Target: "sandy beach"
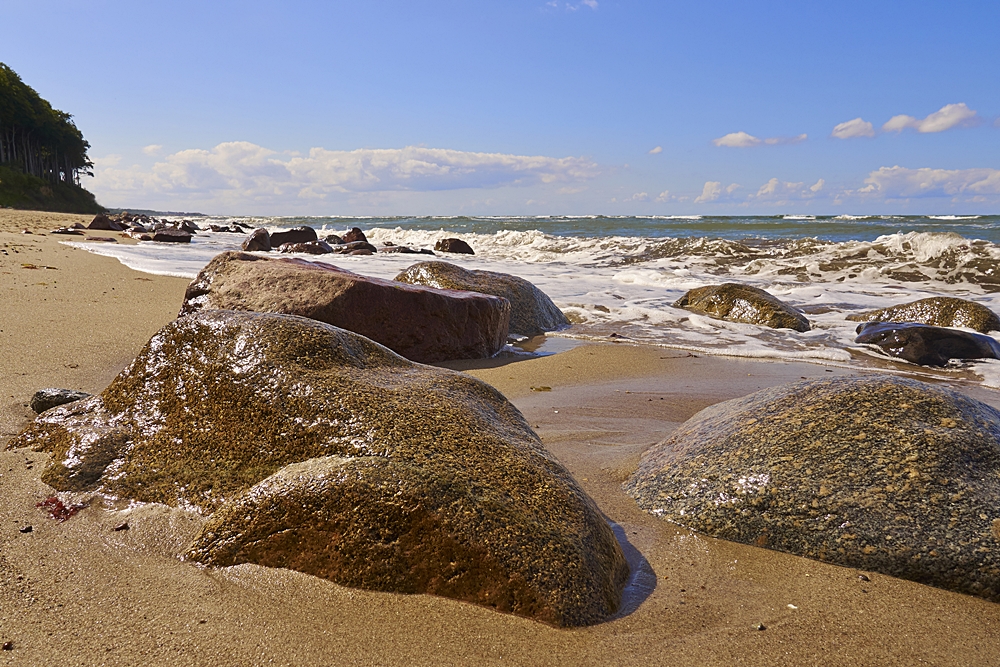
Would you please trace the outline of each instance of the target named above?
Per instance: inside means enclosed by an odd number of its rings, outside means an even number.
[[[209,570],[178,558],[204,521],[196,515],[156,504],[115,511],[96,502],[63,524],[52,520],[34,506],[53,491],[39,480],[47,455],[17,450],[0,452],[0,643],[12,642],[12,651],[0,651],[0,663],[26,665],[477,665],[481,664],[580,665],[995,665],[1000,662],[1000,605],[927,586],[698,535],[644,514],[620,488],[643,452],[702,407],[789,381],[858,372],[816,364],[709,357],[624,343],[581,345],[548,357],[447,364],[496,386],[521,410],[542,439],[614,523],[635,574],[618,618],[588,628],[560,629],[443,598],[386,594],[350,589],[297,572],[247,565]],[[70,238],[48,232],[90,217],[0,209],[0,270],[5,306],[0,317],[0,440],[4,444],[34,417],[26,405],[37,388],[62,387],[98,393],[132,359],[153,333],[176,316],[188,280],[137,273],[112,260],[59,244],[99,236],[132,243],[108,231]],[[1000,392],[964,385],[958,389],[1000,407]],[[129,531],[113,530],[127,520]]]

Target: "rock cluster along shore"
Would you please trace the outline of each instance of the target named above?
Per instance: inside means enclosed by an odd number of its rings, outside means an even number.
[[[641,507],[658,517],[717,537],[887,574],[1000,602],[1000,411],[951,390],[899,377],[857,376],[789,384],[709,407],[682,424],[669,438],[646,452],[637,471],[623,487]]]
[[[308,317],[356,332],[384,345],[411,360],[426,363],[455,359],[487,358],[496,354],[506,342],[510,317],[510,304],[506,299],[479,292],[442,290],[363,276],[328,265],[292,258],[274,259],[237,251],[218,254],[199,274],[186,291],[181,315],[207,309],[222,309],[285,313]]]
[[[366,338],[315,320],[291,315],[215,310],[191,314],[166,325],[102,394],[44,411],[11,445],[53,453],[41,479],[61,491],[92,491],[144,502],[193,505],[211,516],[187,556],[208,565],[224,566],[248,562],[295,569],[346,585],[376,590],[438,594],[564,627],[600,622],[617,610],[628,571],[620,546],[595,504],[544,447],[518,411],[493,387],[461,373],[415,364]]]
[[[377,247],[371,244],[362,230],[355,227],[342,234],[329,234],[321,240],[313,227],[301,226],[272,233],[264,228],[255,229],[242,244],[242,250],[249,252],[263,252],[302,253],[318,255],[328,254],[369,255],[380,253],[413,254],[435,255],[435,251],[425,248],[412,248],[388,242],[383,247]],[[449,253],[474,254],[473,250],[466,242],[452,238],[438,240],[435,246],[435,250]]]

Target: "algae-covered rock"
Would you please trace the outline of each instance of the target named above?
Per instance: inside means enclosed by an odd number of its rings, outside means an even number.
[[[527,336],[533,336],[558,329],[569,324],[568,319],[547,295],[527,280],[513,275],[483,270],[469,270],[446,262],[428,261],[412,265],[396,276],[395,281],[444,289],[463,290],[503,297],[511,303],[509,332]]]
[[[858,376],[793,383],[708,407],[680,426],[668,439],[649,450],[625,488],[640,507],[662,518],[720,538],[765,547],[843,565],[872,570],[1000,602],[1000,411],[949,389],[899,377]]]
[[[506,343],[511,304],[501,298],[474,292],[447,291],[364,276],[326,264],[290,258],[273,259],[230,250],[214,257],[187,288],[181,311],[182,315],[205,309],[243,310],[292,314],[311,318],[361,334],[414,361],[426,363],[457,359],[490,358]],[[339,247],[350,248],[351,243]]]
[[[912,323],[868,322],[858,326],[855,342],[879,347],[885,354],[922,365],[943,366],[951,359],[1000,359],[1000,344],[989,336],[960,330]]]
[[[848,315],[847,319],[851,321],[868,322],[907,322],[946,327],[958,327],[969,328],[982,333],[1000,329],[1000,318],[987,307],[978,303],[954,297],[931,297],[882,309],[873,310],[864,313]]]
[[[720,285],[707,286],[691,290],[672,305],[712,317],[729,321],[752,324],[774,328],[786,328],[801,332],[810,331],[809,321],[802,313],[763,290],[755,287],[734,283],[725,283]]]
[[[628,569],[619,546],[594,503],[545,449],[519,412],[491,386],[461,373],[415,364],[362,336],[303,317],[267,313],[207,311],[180,318],[158,332],[128,367],[98,396],[47,411],[11,443],[53,453],[42,480],[60,490],[90,490],[133,500],[192,506],[213,514],[189,555],[202,563],[221,566],[249,562],[297,569],[347,585],[388,591],[437,593],[563,626],[597,622],[616,611]]]

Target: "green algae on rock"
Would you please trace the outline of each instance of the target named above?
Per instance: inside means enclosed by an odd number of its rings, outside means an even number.
[[[428,261],[412,265],[396,276],[394,281],[443,289],[470,291],[506,298],[511,304],[509,332],[527,336],[534,336],[558,329],[569,324],[568,319],[547,295],[530,282],[517,276],[484,270],[469,270],[446,262]]]
[[[762,289],[737,283],[723,283],[725,284],[707,286],[690,290],[672,305],[678,308],[683,308],[715,318],[736,322],[752,324],[774,328],[786,328],[801,332],[810,331],[810,326],[806,317],[800,312]]]
[[[709,407],[682,424],[668,439],[649,450],[624,488],[643,509],[666,520],[718,537],[848,566],[867,569],[1000,602],[1000,411],[952,390],[898,377],[861,376],[799,382],[766,390]]]
[[[190,551],[195,560],[219,566],[248,562],[296,569],[348,585],[388,591],[437,593],[562,626],[592,624],[616,612],[628,571],[620,546],[594,503],[544,447],[519,412],[494,388],[462,373],[412,363],[362,336],[304,317],[269,313],[205,311],[177,319],[157,332],[129,367],[99,395],[45,412],[10,444],[53,453],[42,480],[60,490],[93,490],[125,499],[189,506],[213,515]]]
[[[982,333],[1000,329],[1000,318],[984,305],[963,299],[952,297],[932,297],[881,309],[850,315],[846,318],[851,321],[868,322],[910,322],[945,327],[958,327],[969,328]]]

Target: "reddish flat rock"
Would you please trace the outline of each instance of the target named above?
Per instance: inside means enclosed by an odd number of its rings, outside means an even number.
[[[511,309],[510,303],[504,298],[472,292],[429,288],[364,276],[328,265],[295,258],[272,259],[233,251],[217,255],[188,287],[180,315],[204,309],[219,309],[294,314],[321,321],[365,336],[414,361],[428,363],[452,359],[489,358],[499,351],[506,341]]]

